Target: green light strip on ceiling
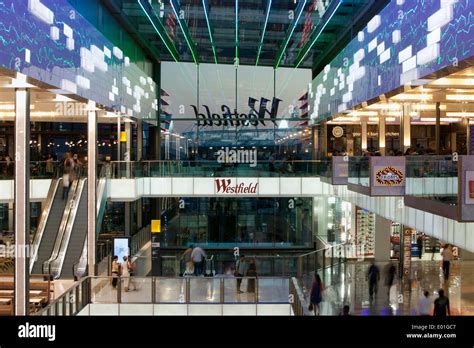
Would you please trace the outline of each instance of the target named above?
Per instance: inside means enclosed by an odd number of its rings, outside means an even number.
[[[273,0],[268,0],[268,4],[266,14],[266,16],[262,32],[262,34],[258,49],[256,61],[256,65],[258,65],[261,52],[263,45],[264,38],[268,21],[271,7],[272,1]]]
[[[203,7],[204,9],[205,17],[208,29],[209,35],[210,40],[214,57],[214,60],[215,64],[218,64],[216,51],[213,38],[212,33],[209,16],[208,13],[208,7],[207,0],[202,0]]]
[[[161,25],[161,22],[151,6],[146,0],[136,0],[140,6],[142,10],[157,33],[164,44],[175,61],[178,62],[179,60],[179,54],[176,48],[171,40],[167,34],[166,31],[162,32],[164,30],[158,28],[149,12],[153,12],[154,17],[155,17]],[[148,6],[148,10],[146,7],[144,6]]]
[[[172,8],[185,39],[188,46],[192,54],[195,64],[199,64],[199,59],[194,42],[191,37],[186,23],[180,19],[180,7],[179,3],[174,4],[176,0],[170,0],[170,1]]]
[[[284,53],[285,52],[290,40],[297,25],[307,2],[307,0],[300,0],[297,7],[296,11],[298,12],[297,16],[293,21],[291,28],[285,40],[283,45],[281,46],[277,56],[277,58],[274,65],[274,67],[276,70],[279,66]]]
[[[308,41],[302,48],[297,56],[295,68],[298,68],[299,66],[304,60],[311,49],[317,41],[323,32],[327,25],[331,20],[343,2],[342,0],[336,0],[337,4],[327,19],[324,19],[324,23],[320,29],[318,31],[316,35],[312,40],[308,40]],[[316,32],[317,28],[316,27],[313,33]],[[308,42],[312,42],[309,44],[308,46]]]

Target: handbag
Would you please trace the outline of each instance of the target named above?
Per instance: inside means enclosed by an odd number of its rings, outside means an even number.
[[[308,307],[309,312],[310,311],[313,311],[313,305],[311,302]]]

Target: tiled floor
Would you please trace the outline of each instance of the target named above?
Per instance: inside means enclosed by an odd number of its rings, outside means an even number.
[[[437,290],[443,288],[448,296],[450,301],[452,315],[474,315],[474,261],[453,261],[451,265],[451,275],[445,283],[442,273],[440,261],[420,260],[413,259],[410,279],[409,279],[405,288],[401,279],[397,278],[395,283],[389,290],[385,283],[385,268],[388,263],[377,264],[381,272],[378,293],[372,304],[369,299],[368,283],[366,279],[367,271],[370,263],[364,262],[350,262],[345,265],[340,275],[340,281],[335,285],[327,288],[325,300],[322,304],[322,315],[339,315],[343,304],[349,304],[353,315],[417,315],[418,302],[425,290],[429,291],[433,302],[437,297]]]

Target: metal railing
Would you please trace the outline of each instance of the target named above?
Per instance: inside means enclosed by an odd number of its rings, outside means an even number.
[[[192,277],[107,277],[85,277],[63,294],[44,308],[33,314],[43,316],[68,316],[77,315],[89,304],[106,304],[119,306],[123,304],[162,304],[186,305],[186,314],[189,314],[189,306],[201,304],[212,305],[220,305],[251,304],[256,306],[256,315],[258,311],[258,305],[265,304],[283,304],[288,305],[288,315],[292,314],[290,310],[290,279],[273,277],[216,277],[212,278]],[[244,295],[237,291],[237,284],[242,287],[247,286],[247,291]]]

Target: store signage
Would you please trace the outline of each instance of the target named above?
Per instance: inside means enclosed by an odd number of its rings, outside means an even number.
[[[222,115],[218,113],[212,113],[208,105],[203,105],[206,113],[200,113],[196,105],[191,105],[194,111],[198,126],[256,126],[261,125],[266,126],[265,120],[269,120],[276,126],[276,118],[278,111],[279,104],[282,100],[277,98],[273,98],[272,103],[271,110],[267,110],[267,104],[270,100],[262,97],[257,111],[256,106],[257,100],[249,96],[248,105],[250,107],[250,111],[248,114],[244,113],[239,113],[236,109],[232,112],[229,106],[225,105],[221,106]],[[266,114],[270,115],[268,119],[265,118]]]
[[[335,138],[339,138],[342,137],[344,132],[342,127],[338,126],[337,126],[332,129],[332,133]]]
[[[404,186],[404,168],[399,166],[393,166],[390,165],[386,166],[375,166],[375,186]]]
[[[405,277],[409,276],[410,272],[411,264],[411,247],[412,233],[412,229],[408,228],[404,230],[403,239],[403,273]]]
[[[465,174],[465,200],[465,204],[470,205],[474,204],[474,171],[466,171]]]
[[[235,179],[216,179],[215,182],[216,186],[215,186],[217,194],[257,194],[258,182],[243,183],[237,184]]]

